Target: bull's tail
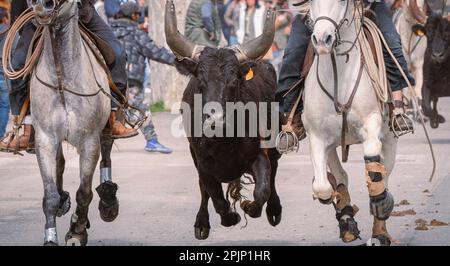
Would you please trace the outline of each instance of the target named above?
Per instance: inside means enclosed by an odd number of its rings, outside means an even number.
[[[243,176],[237,179],[236,179],[228,184],[226,195],[227,201],[232,207],[235,212],[236,212],[236,205],[239,201],[240,204],[243,200],[247,200],[247,197],[241,193],[242,189],[247,190],[245,186],[248,185],[254,184],[254,181],[252,176],[245,174]],[[245,225],[242,227],[246,227],[247,223],[246,213],[245,215],[244,213],[244,217],[246,221]]]

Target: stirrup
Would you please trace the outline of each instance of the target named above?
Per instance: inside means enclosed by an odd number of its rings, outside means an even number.
[[[403,113],[398,115],[393,115],[390,126],[395,136],[395,137],[399,138],[401,136],[406,135],[404,134],[414,133],[414,123],[412,119],[408,116]],[[402,129],[401,125],[400,127],[399,119],[401,119],[402,123],[408,128],[406,129]],[[412,128],[408,125],[413,125],[413,128]],[[396,130],[396,126],[399,129],[401,130]]]
[[[277,151],[281,154],[287,154],[294,151],[297,152],[298,152],[299,148],[299,142],[298,138],[294,132],[290,130],[283,130],[277,135],[276,142],[276,147]],[[279,144],[281,143],[281,139],[284,135],[286,138],[286,149],[281,149]],[[293,140],[293,145],[289,146],[289,138],[292,138]]]

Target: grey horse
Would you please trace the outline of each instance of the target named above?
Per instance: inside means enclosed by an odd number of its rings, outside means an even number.
[[[29,0],[28,4],[34,9],[36,23],[43,26],[44,47],[40,58],[31,76],[30,89],[31,112],[36,133],[36,153],[44,187],[43,209],[46,219],[44,235],[44,245],[57,245],[56,218],[68,212],[70,208],[70,200],[69,193],[63,190],[63,174],[65,165],[62,144],[65,140],[75,147],[79,153],[80,185],[76,194],[76,209],[71,218],[70,228],[65,238],[67,245],[87,245],[87,229],[89,228],[88,209],[93,197],[92,186],[93,175],[101,152],[103,157],[101,164],[101,185],[97,188],[98,192],[106,182],[111,182],[111,165],[110,154],[113,142],[111,138],[101,135],[102,130],[107,123],[111,107],[107,74],[80,35],[77,0]],[[118,213],[118,203],[115,195],[101,198],[99,207],[102,220],[113,221]]]

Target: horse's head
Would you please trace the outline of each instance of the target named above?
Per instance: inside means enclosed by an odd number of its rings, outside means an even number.
[[[59,25],[63,24],[71,18],[75,16],[77,11],[77,4],[81,0],[27,0],[28,6],[32,8],[35,13],[36,22],[40,25]]]
[[[311,37],[313,45],[318,54],[326,54],[331,53],[336,44],[340,28],[345,21],[350,8],[351,0],[310,0],[310,13],[313,24],[313,33]]]

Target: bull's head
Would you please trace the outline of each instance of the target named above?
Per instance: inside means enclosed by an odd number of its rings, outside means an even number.
[[[171,49],[177,56],[178,60],[177,67],[180,72],[187,75],[195,76],[198,81],[197,87],[200,89],[204,103],[216,102],[221,104],[221,110],[225,110],[225,106],[226,102],[235,102],[240,87],[248,75],[254,61],[262,58],[272,46],[275,32],[275,12],[269,10],[266,15],[265,19],[265,23],[262,35],[241,45],[218,49],[197,45],[189,41],[178,31],[175,7],[172,0],[167,0],[165,14],[165,32],[167,43]],[[204,117],[205,124],[213,124],[216,122],[224,123],[225,119],[223,112],[213,112]]]
[[[36,22],[40,25],[45,25],[62,24],[70,18],[74,16],[77,9],[75,8],[77,4],[81,0],[27,0],[28,6],[32,8],[35,14]]]
[[[431,60],[440,63],[447,61],[450,54],[450,15],[443,12],[443,10],[435,11],[429,7],[428,3],[426,0],[428,18],[425,27],[427,39],[427,45],[429,50],[431,54]]]

